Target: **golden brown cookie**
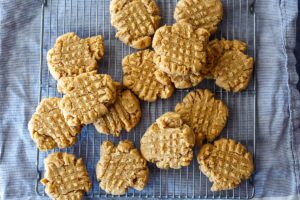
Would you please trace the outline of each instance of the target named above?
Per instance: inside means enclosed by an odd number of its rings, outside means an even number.
[[[66,86],[63,90],[66,94],[60,102],[59,106],[68,124],[72,126],[87,124],[96,122],[99,118],[108,112],[108,107],[114,103],[116,99],[116,87],[113,81],[109,75],[100,74],[92,73],[84,73],[77,76],[72,80]]]
[[[223,10],[222,1],[220,0],[180,0],[177,4],[175,8],[174,17],[177,22],[186,22],[192,24],[195,29],[199,28],[203,28],[208,30],[211,34],[212,33],[216,32],[218,24],[219,24],[222,19],[223,15]]]
[[[216,81],[216,85],[226,90],[226,91],[235,92],[239,92],[247,88],[248,85],[252,75],[253,69],[253,58],[246,55],[240,51],[236,50],[231,50],[233,51],[227,51],[219,60],[217,65],[216,66],[212,71],[213,76]]]
[[[126,193],[129,187],[132,187],[137,190],[143,190],[146,185],[147,185],[149,176],[149,171],[146,160],[141,156],[138,150],[134,147],[133,143],[127,140],[118,142],[120,143],[115,147],[112,142],[108,141],[103,142],[101,146],[100,155],[100,159],[97,164],[96,173],[97,179],[100,183],[100,187],[108,193],[115,195],[122,195]]]
[[[245,52],[245,51],[247,47],[246,43],[243,42],[238,40],[226,40],[222,38],[221,40],[217,39],[215,39],[209,42],[207,46],[206,53],[207,51],[207,61],[206,68],[203,70],[202,71],[203,74],[209,74],[210,77],[212,75],[208,73],[213,70],[216,65],[217,65],[220,58],[228,51],[235,50],[243,52]]]
[[[111,23],[117,30],[116,37],[126,44],[134,48],[138,49],[142,49],[146,48],[151,45],[151,37],[159,26],[161,17],[159,16],[160,12],[155,0],[112,0],[110,4]]]
[[[75,144],[77,140],[76,136],[81,132],[81,126],[76,126],[70,127],[67,123],[59,108],[59,104],[61,100],[60,98],[46,98],[41,101],[31,119],[28,124],[28,128],[32,138],[36,143],[38,148],[44,151],[54,149],[55,147],[62,148],[66,148]]]
[[[209,179],[213,184],[211,188],[212,191],[228,190],[237,187],[241,182],[243,180],[249,179],[254,170],[253,159],[251,153],[247,152],[246,148],[242,145],[231,139],[221,139],[213,143],[215,144],[205,144],[201,149],[197,157],[198,161],[200,165],[200,169]]]
[[[204,29],[200,28],[195,31],[190,24],[183,22],[179,22],[169,26],[163,26],[157,30],[154,36],[152,45],[155,51],[158,56],[155,57],[155,62],[158,66],[158,68],[170,75],[180,75],[180,76],[193,74],[200,75],[201,69],[205,67],[206,59],[206,53],[205,49],[210,35],[208,31]]]
[[[179,113],[183,121],[192,128],[195,134],[197,147],[200,147],[205,139],[211,142],[219,135],[225,126],[227,121],[228,113],[228,109],[226,105],[220,100],[215,99],[213,93],[207,90],[198,89],[187,94],[182,101],[176,105],[175,112]]]
[[[51,154],[44,160],[45,170],[44,178],[40,181],[46,188],[45,190],[51,199],[60,200],[72,199],[73,200],[78,200],[82,199],[83,193],[89,191],[92,185],[88,173],[84,164],[81,158],[76,160],[75,156],[67,153],[56,152]]]
[[[173,84],[171,82],[170,78],[164,73],[158,69],[153,61],[155,52],[150,50],[144,50],[129,55],[124,58],[122,62],[123,68],[123,85],[132,90],[141,100],[153,102],[158,98],[162,98],[164,99],[168,98],[173,94],[174,88]]]
[[[97,61],[103,57],[104,53],[104,44],[103,39],[100,35],[88,38],[80,39],[75,33],[71,32],[63,35],[57,38],[56,42],[53,48],[48,51],[47,58],[49,70],[53,77],[57,80],[61,78],[61,77],[76,76],[82,73],[89,72],[97,69]]]
[[[166,169],[169,168],[179,169],[183,166],[188,166],[193,158],[193,148],[195,143],[195,139],[194,134],[192,130],[189,126],[184,123],[179,114],[172,112],[167,112],[161,116],[148,128],[146,132],[143,136],[141,140],[141,152],[143,156],[146,160],[150,162],[155,163],[158,168]]]
[[[122,130],[129,132],[137,125],[140,120],[141,116],[141,112],[140,103],[137,97],[129,90],[122,90],[118,92],[116,102],[108,108],[108,112],[100,118],[97,121],[94,125],[97,131],[101,133],[108,134],[115,136],[120,136]]]

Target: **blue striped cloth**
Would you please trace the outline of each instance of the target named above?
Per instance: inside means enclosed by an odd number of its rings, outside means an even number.
[[[295,67],[296,60],[293,52],[295,47],[296,29],[296,20],[298,12],[296,0],[256,0],[257,28],[257,122],[256,145],[256,172],[254,178],[256,189],[256,199],[265,197],[271,199],[275,197],[289,199],[299,199],[300,185],[300,96],[296,88],[298,78]],[[39,55],[40,21],[41,1],[33,0],[21,1],[1,0],[0,5],[0,199],[41,199],[34,193],[34,186],[36,177],[35,162],[36,155],[35,146],[28,133],[27,124],[37,104],[39,88]]]

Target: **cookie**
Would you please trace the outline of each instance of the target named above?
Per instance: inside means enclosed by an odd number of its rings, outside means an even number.
[[[240,51],[236,50],[231,50],[233,51],[228,51],[219,59],[218,63],[214,69],[213,68],[212,73],[217,85],[227,91],[234,92],[239,92],[247,88],[248,85],[252,75],[253,69],[253,58],[246,55]]]
[[[243,180],[249,179],[254,170],[253,159],[251,153],[247,152],[246,148],[242,145],[231,139],[221,139],[213,143],[215,144],[205,144],[201,149],[197,157],[198,161],[200,165],[200,169],[209,179],[213,184],[211,188],[212,191],[228,190],[237,187],[241,182]]]
[[[149,50],[144,50],[129,55],[125,57],[122,62],[123,68],[123,85],[132,90],[141,100],[153,102],[160,98],[164,99],[168,98],[172,95],[174,91],[174,87],[170,79],[166,74],[159,70],[153,61],[156,52]]]
[[[113,81],[109,75],[92,73],[84,73],[77,76],[69,82],[63,90],[66,94],[62,99],[59,104],[59,106],[67,122],[70,126],[74,126],[93,123],[95,122],[102,116],[108,112],[108,106],[112,105],[115,101],[116,97],[116,87]]]
[[[78,200],[82,199],[83,193],[89,191],[92,185],[86,168],[81,158],[76,160],[75,156],[67,153],[56,152],[51,154],[44,160],[45,170],[44,178],[41,181],[42,184],[45,185],[45,190],[48,195],[51,199],[60,200],[70,199],[74,200]]]
[[[117,98],[114,104],[108,108],[108,112],[100,118],[97,121],[94,125],[97,131],[101,133],[108,134],[115,136],[120,136],[122,130],[129,132],[137,125],[140,120],[141,116],[141,110],[139,101],[137,97],[129,90],[123,90],[125,91],[120,90],[118,93]]]
[[[180,76],[193,74],[200,75],[201,69],[205,67],[206,59],[206,53],[205,49],[210,35],[208,31],[204,29],[200,28],[195,31],[190,24],[183,22],[178,22],[170,26],[164,26],[158,29],[155,34],[153,40],[152,45],[155,51],[158,56],[155,57],[155,63],[158,65],[159,69],[165,72],[170,75],[180,75]]]
[[[137,190],[143,190],[146,185],[147,185],[149,176],[149,171],[146,160],[141,156],[138,150],[134,147],[133,143],[127,140],[119,142],[118,146],[114,146],[112,142],[108,141],[103,142],[101,146],[100,153],[100,159],[98,163],[97,162],[96,173],[97,179],[100,183],[100,187],[107,193],[115,195],[122,195],[127,192],[128,188],[132,187]]]
[[[174,17],[177,22],[186,22],[191,24],[195,29],[199,28],[203,28],[208,30],[211,34],[212,33],[216,32],[218,24],[219,24],[222,19],[223,15],[223,8],[221,0],[180,0],[177,4],[175,8]]]
[[[104,44],[102,36],[98,35],[90,38],[80,39],[75,33],[71,32],[63,35],[57,38],[56,42],[53,48],[49,50],[47,55],[48,67],[51,74],[56,80],[60,79],[61,77],[76,76],[82,73],[89,72],[97,69],[97,61],[103,57],[104,53]]]
[[[189,126],[184,123],[179,114],[172,112],[167,112],[161,116],[147,129],[140,142],[141,153],[146,160],[150,162],[155,163],[158,168],[166,169],[170,168],[177,169],[181,168],[183,166],[188,166],[193,158],[193,148],[195,143],[195,139],[194,134],[192,130]]]
[[[214,39],[208,43],[206,51],[207,53],[207,62],[206,67],[203,71],[202,69],[203,74],[209,74],[209,76],[211,76],[210,72],[212,71],[217,64],[220,58],[228,51],[233,50],[237,50],[242,52],[246,52],[245,51],[247,47],[246,43],[243,42],[238,40],[227,40],[223,39],[219,40],[220,39]]]
[[[55,147],[62,148],[66,148],[75,144],[77,140],[76,136],[81,133],[81,126],[74,126],[70,127],[67,123],[64,117],[59,108],[59,104],[61,100],[60,98],[47,98],[42,100],[36,109],[35,113],[32,116],[28,124],[28,128],[32,138],[35,142],[40,150],[44,151],[54,149]]]
[[[160,12],[155,0],[112,0],[110,4],[111,24],[117,29],[116,38],[120,39],[124,43],[134,48],[138,49],[142,49],[146,48],[151,45],[151,37],[159,26],[161,17],[159,16]]]
[[[189,93],[183,98],[182,102],[178,103],[175,108],[175,112],[180,114],[183,122],[190,126],[193,130],[195,134],[197,147],[200,147],[205,139],[211,142],[219,135],[225,126],[227,121],[228,113],[228,109],[226,105],[220,100],[215,99],[213,93],[208,90],[199,89]]]

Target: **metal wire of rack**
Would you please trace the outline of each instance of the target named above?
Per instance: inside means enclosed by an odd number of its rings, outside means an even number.
[[[114,80],[122,81],[121,61],[123,57],[135,51],[114,38],[115,30],[110,24],[109,6],[110,0],[43,0],[41,10],[40,55],[40,88],[38,102],[43,98],[54,96],[63,97],[56,91],[56,82],[51,76],[47,68],[45,56],[47,52],[53,45],[57,37],[67,32],[76,32],[79,36],[84,37],[100,34],[105,38],[105,57],[99,64],[99,72],[110,74]],[[130,133],[123,133],[120,138],[99,134],[92,125],[86,126],[78,137],[77,144],[67,149],[61,150],[57,149],[47,152],[40,152],[37,148],[36,161],[36,168],[37,174],[35,191],[38,195],[45,196],[44,188],[40,181],[44,171],[43,159],[49,154],[55,151],[68,152],[82,158],[88,169],[93,185],[91,191],[85,195],[92,198],[106,198],[113,197],[99,188],[95,176],[95,167],[100,155],[100,144],[105,140],[110,140],[117,144],[119,140],[131,139],[139,149],[139,140],[147,128],[157,117],[166,112],[173,110],[176,104],[191,90],[177,90],[171,98],[166,100],[159,100],[155,103],[141,102],[143,117],[138,126]],[[209,199],[214,198],[219,199],[223,198],[230,199],[252,199],[255,195],[255,186],[252,179],[245,181],[236,189],[219,192],[210,192],[211,182],[200,172],[195,156],[190,166],[177,170],[161,170],[150,164],[150,180],[144,191],[129,190],[124,197],[133,198],[162,198],[166,199],[173,198]],[[221,99],[229,106],[230,114],[227,126],[223,131],[220,137],[232,138],[244,144],[251,153],[255,156],[256,107],[256,75],[254,70],[252,81],[246,91],[237,94],[229,93],[217,87],[212,80],[204,80],[197,88],[207,88],[214,92],[217,98]],[[254,7],[255,0],[223,0],[224,10],[224,17],[219,29],[213,37],[220,38],[244,40],[248,45],[247,54],[256,58],[255,14]],[[177,0],[156,0],[161,10],[162,24],[170,24],[175,23],[172,16]]]

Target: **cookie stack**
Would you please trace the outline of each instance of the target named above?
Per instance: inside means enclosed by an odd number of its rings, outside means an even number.
[[[216,32],[218,25],[222,19],[223,11],[221,0],[180,0],[175,9],[174,16],[176,23],[170,26],[165,26],[158,28],[159,17],[158,16],[159,10],[155,1],[128,0],[124,1],[111,1],[112,24],[119,31],[116,35],[120,40],[134,48],[141,49],[150,46],[150,36],[154,34],[152,44],[154,51],[146,50],[132,54],[124,58],[123,63],[123,81],[125,86],[133,90],[133,92],[143,100],[148,101],[154,101],[156,97],[163,98],[167,98],[171,96],[172,92],[169,88],[185,89],[197,86],[200,82],[206,78],[212,78],[216,80],[216,85],[228,91],[239,92],[243,90],[247,87],[252,75],[253,67],[253,58],[243,54],[246,48],[246,44],[240,41],[235,40],[231,41],[222,39],[218,40],[209,41],[210,35]],[[144,4],[144,9],[151,7],[151,11],[143,13],[138,12],[135,17],[130,16],[123,21],[122,27],[117,23],[125,13],[133,13],[129,10],[140,4]],[[168,95],[160,95],[156,86],[165,88],[168,85]],[[140,41],[144,39],[143,45],[132,45],[136,40]],[[141,16],[148,20],[144,23],[139,23],[136,21],[143,22]],[[147,70],[137,70],[138,68],[143,69],[146,65]],[[151,93],[152,98],[148,97]]]
[[[175,9],[174,16],[176,23],[170,26],[159,27],[161,17],[159,8],[155,0],[112,0],[110,4],[111,23],[117,30],[116,37],[124,43],[136,49],[145,49],[126,56],[122,59],[123,75],[123,83],[115,82],[108,74],[97,74],[98,61],[104,56],[104,43],[101,35],[82,39],[74,33],[68,33],[58,37],[53,48],[48,51],[47,60],[50,73],[57,81],[57,90],[65,95],[61,98],[45,98],[40,103],[28,124],[29,131],[39,150],[46,151],[56,148],[66,148],[75,144],[83,126],[93,124],[98,132],[119,137],[123,130],[130,132],[139,122],[142,114],[139,100],[154,102],[159,98],[166,99],[172,96],[175,89],[184,89],[196,86],[205,78],[215,79],[216,85],[228,91],[237,92],[244,90],[248,86],[253,70],[253,59],[245,54],[246,44],[236,40],[217,39],[209,41],[210,34],[215,33],[223,15],[221,0],[180,0]],[[161,169],[178,169],[189,165],[193,158],[193,151],[195,147],[199,148],[198,160],[201,171],[213,182],[212,191],[231,189],[239,185],[241,181],[249,178],[253,171],[253,160],[250,153],[240,144],[230,139],[221,139],[213,142],[221,133],[226,124],[229,112],[227,107],[222,101],[215,98],[210,90],[196,90],[191,92],[180,102],[176,105],[174,112],[168,112],[159,117],[146,131],[141,140],[141,154],[129,140],[122,141],[116,146],[110,141],[103,142],[101,146],[100,157],[96,170],[96,174],[100,187],[108,193],[115,195],[125,194],[130,186],[140,191],[147,185],[149,174],[147,162],[151,162]],[[54,199],[81,199],[84,192],[88,192],[92,185],[87,171],[81,159],[66,153],[53,153],[45,159],[45,176],[41,181],[46,187],[47,194]],[[152,45],[153,50],[146,49]]]
[[[189,165],[193,158],[193,148],[198,146],[199,152],[197,157],[200,170],[213,182],[212,191],[226,190],[235,188],[244,180],[249,179],[254,169],[253,164],[253,160],[251,155],[244,146],[234,140],[221,138],[212,144],[208,143],[204,145],[204,141],[213,142],[221,133],[226,124],[228,115],[228,107],[220,100],[215,99],[214,95],[208,90],[199,89],[191,92],[184,97],[182,101],[177,104],[175,108],[175,112],[168,112],[159,117],[147,130],[141,140],[141,153],[146,160],[155,164],[158,168],[165,169],[171,168],[176,169]]]

